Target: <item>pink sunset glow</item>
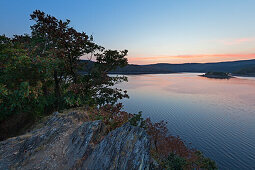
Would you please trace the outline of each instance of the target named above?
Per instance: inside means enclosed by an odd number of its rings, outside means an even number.
[[[242,38],[230,40],[226,40],[222,41],[224,45],[236,45],[245,43],[254,42],[255,42],[255,38],[253,37],[251,38]]]
[[[128,60],[130,64],[146,64],[165,63],[176,63],[174,64],[183,63],[201,63],[218,62],[231,61],[242,60],[246,60],[255,59],[255,53],[251,53],[253,54],[209,54],[189,55],[183,55],[169,56],[165,56],[145,57],[129,57]]]

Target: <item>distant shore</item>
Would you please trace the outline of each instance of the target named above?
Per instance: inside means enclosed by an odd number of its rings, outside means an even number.
[[[124,75],[137,75],[152,74],[176,74],[180,73],[178,74],[185,73],[198,73],[196,72],[137,72],[133,73],[133,72],[128,73],[114,72],[115,73],[110,73],[108,74],[117,75],[115,74]],[[236,76],[243,77],[255,77],[255,74],[251,74],[247,75],[243,74],[232,74],[232,76],[228,78],[235,78]],[[208,78],[218,78],[217,76],[213,77],[214,76],[210,77]],[[205,77],[207,76],[201,75],[198,76]]]
[[[176,74],[180,73],[178,74],[185,73],[196,73],[201,74],[203,73],[193,72],[111,72],[108,74],[113,75],[139,75],[154,74]],[[236,76],[243,77],[255,77],[255,74],[232,74],[232,78]],[[78,73],[82,74],[86,74],[86,72],[82,72],[84,71]],[[198,75],[204,77],[206,76],[200,75]]]

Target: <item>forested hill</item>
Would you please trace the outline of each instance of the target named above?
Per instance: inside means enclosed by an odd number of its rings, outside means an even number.
[[[130,64],[127,66],[123,68],[118,68],[114,71],[110,73],[129,74],[145,74],[164,73],[185,72],[207,72],[211,71],[218,72],[227,72],[234,73],[242,69],[255,66],[255,59],[251,60],[244,60],[227,62],[209,63],[194,63],[176,64],[172,64],[162,63],[146,65],[136,65]]]

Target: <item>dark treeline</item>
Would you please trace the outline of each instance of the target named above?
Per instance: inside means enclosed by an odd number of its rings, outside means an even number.
[[[111,72],[113,73],[126,74],[147,74],[166,73],[187,72],[225,72],[234,73],[238,72],[243,69],[246,70],[246,68],[250,68],[255,66],[255,60],[244,60],[240,61],[223,62],[213,63],[195,63],[175,64],[171,64],[163,63],[144,65],[138,65],[130,64],[122,68],[119,67],[115,70]]]
[[[235,72],[234,73],[234,74],[241,75],[245,75],[250,76],[248,75],[254,76],[255,74],[255,64],[250,66],[249,66],[245,68],[243,68]]]

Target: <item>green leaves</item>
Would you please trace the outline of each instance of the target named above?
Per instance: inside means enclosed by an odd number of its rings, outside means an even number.
[[[29,83],[27,82],[22,82],[20,85],[20,92],[19,92],[22,98],[24,98],[28,97],[28,96],[30,92]]]
[[[33,120],[53,112],[53,111],[82,106],[103,106],[109,104],[114,104],[120,99],[128,97],[127,92],[114,87],[117,84],[128,79],[124,76],[111,77],[107,73],[112,70],[127,65],[127,50],[120,51],[114,50],[107,50],[93,42],[93,36],[88,36],[85,32],[80,32],[69,26],[70,20],[62,21],[41,11],[37,10],[31,14],[31,20],[35,22],[31,27],[31,34],[27,35],[14,35],[13,38],[9,38],[4,35],[0,36],[0,121],[6,120],[12,116],[15,120],[15,115],[27,116]],[[85,55],[90,56],[89,60],[97,58],[96,62],[90,61],[93,65],[83,65],[89,70],[87,74],[80,75],[79,71],[81,70],[80,58]]]
[[[123,67],[127,65],[128,64],[126,56],[128,52],[127,50],[120,51],[114,50],[106,50],[102,53],[100,53],[96,54],[97,60],[97,65],[99,65],[102,72],[108,72],[112,70],[114,70],[118,67]]]
[[[47,67],[51,67],[49,62],[45,60],[38,60],[38,57],[32,57],[25,47],[24,43],[28,43],[22,36],[11,39],[1,36],[0,39],[1,44],[0,55],[0,61],[1,65],[0,74],[0,120],[8,118],[8,116],[20,114],[26,114],[30,113],[31,117],[38,115],[42,115],[44,111],[45,107],[49,103],[45,103],[45,98],[48,98],[48,95],[44,95],[44,89],[46,89],[42,87],[50,84],[49,82],[50,76],[46,73]]]
[[[181,170],[185,169],[185,167],[187,164],[186,160],[183,158],[173,153],[170,153],[168,157],[163,162],[164,165],[167,170]]]
[[[130,124],[134,126],[138,126],[144,128],[145,128],[146,121],[145,123],[145,121],[142,117],[142,112],[137,113],[139,114],[133,114],[133,117],[129,120]]]

